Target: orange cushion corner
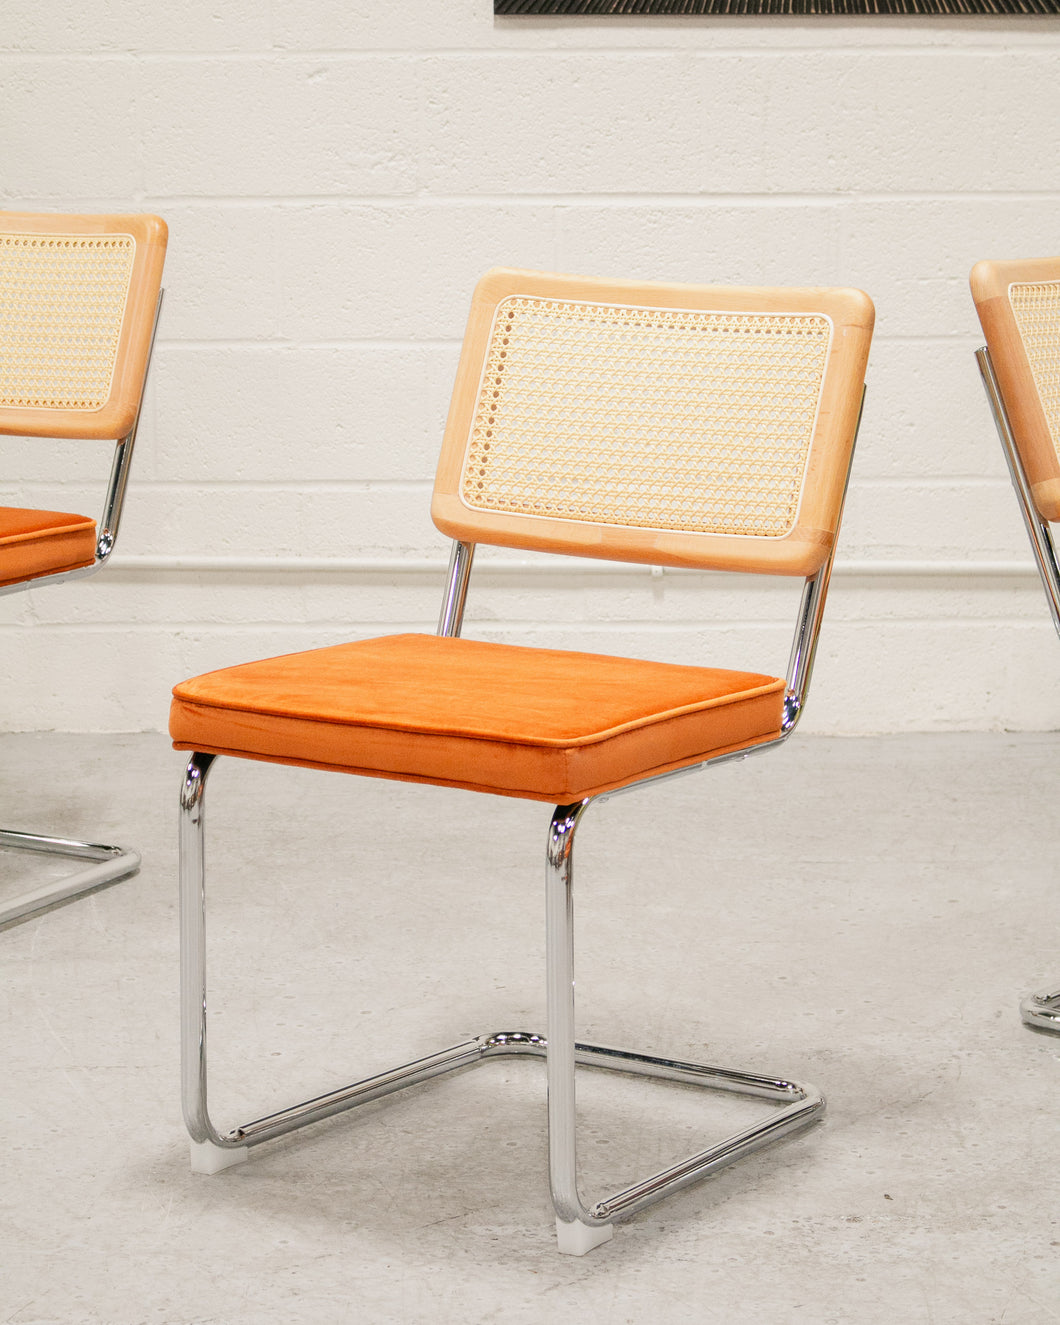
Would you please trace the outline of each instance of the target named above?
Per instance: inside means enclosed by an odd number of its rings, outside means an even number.
[[[96,521],[82,515],[29,508],[0,507],[0,586],[24,582],[45,576],[92,565],[95,559],[96,547]]]

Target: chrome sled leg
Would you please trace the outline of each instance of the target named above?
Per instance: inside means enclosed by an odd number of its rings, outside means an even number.
[[[611,1237],[614,1222],[822,1117],[824,1100],[812,1086],[745,1072],[635,1053],[574,1040],[572,859],[573,833],[589,801],[558,808],[553,817],[548,844],[547,925],[548,1035],[503,1031],[477,1037],[220,1133],[209,1117],[207,1097],[205,918],[203,844],[205,780],[215,756],[194,754],[188,764],[181,796],[181,956],[182,1086],[184,1117],[191,1140],[192,1169],[210,1174],[245,1160],[253,1146],[337,1113],[450,1072],[506,1055],[535,1055],[546,1059],[550,1182],[560,1252],[580,1256]],[[779,1105],[765,1119],[633,1185],[586,1206],[578,1193],[575,1118],[575,1065],[730,1091],[767,1099]]]
[[[1029,995],[1021,1002],[1021,1014],[1024,1022],[1033,1027],[1060,1033],[1060,987],[1054,986],[1047,990]]]
[[[550,828],[547,876],[548,1049],[547,1055],[550,1181],[560,1251],[580,1255],[611,1237],[613,1221],[639,1210],[822,1117],[825,1105],[822,1095],[812,1086],[745,1072],[581,1044],[575,1041],[573,873],[572,850],[575,830],[589,802],[557,807]],[[575,1067],[578,1063],[765,1098],[784,1104],[753,1125],[641,1181],[586,1207],[578,1192],[575,1117]]]
[[[0,830],[0,847],[4,847],[89,860],[97,863],[61,880],[51,882],[0,904],[0,925],[29,916],[38,911],[106,884],[134,875],[140,867],[141,856],[135,851],[124,848],[9,830]]]

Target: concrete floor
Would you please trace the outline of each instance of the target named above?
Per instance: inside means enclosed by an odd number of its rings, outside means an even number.
[[[786,749],[594,808],[579,834],[579,1033],[605,1042],[809,1079],[829,1096],[826,1122],[637,1216],[584,1260],[556,1254],[546,1189],[543,1068],[510,1059],[419,1088],[258,1149],[248,1163],[211,1178],[189,1173],[178,1095],[175,801],[182,761],[161,738],[47,735],[0,737],[6,816],[14,826],[134,843],[144,851],[140,876],[0,932],[3,1035],[0,1323],[465,1322],[946,1322],[1038,1325],[1060,1319],[1060,1039],[1020,1026],[1019,995],[1060,976],[1055,735],[945,735],[839,740],[797,736]],[[213,773],[210,801],[213,1109],[223,1127],[487,1029],[543,1029],[542,855],[548,809],[531,803],[225,761]],[[584,1185],[615,1186],[721,1135],[762,1105],[585,1073]],[[48,866],[35,857],[3,852],[0,890],[21,891]]]

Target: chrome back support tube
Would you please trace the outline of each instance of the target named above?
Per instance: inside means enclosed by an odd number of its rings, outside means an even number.
[[[988,348],[984,346],[976,351],[976,358],[1015,492],[1049,605],[1055,629],[1060,635],[1060,572],[1050,527],[1037,513],[1028,479],[1016,444]]]

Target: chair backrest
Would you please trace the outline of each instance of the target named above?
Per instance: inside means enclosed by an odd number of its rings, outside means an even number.
[[[1026,475],[1032,500],[1042,520],[1060,521],[1060,257],[1041,259],[979,262],[971,273],[971,287],[1013,439]]]
[[[434,490],[432,514],[437,527],[457,540],[638,562],[795,575],[816,573],[829,556],[836,534],[861,401],[874,309],[865,293],[847,289],[731,288],[596,279],[497,269],[484,276],[474,295]]]
[[[148,361],[167,238],[166,222],[153,215],[73,215],[0,212],[0,434],[120,440],[134,427]]]

